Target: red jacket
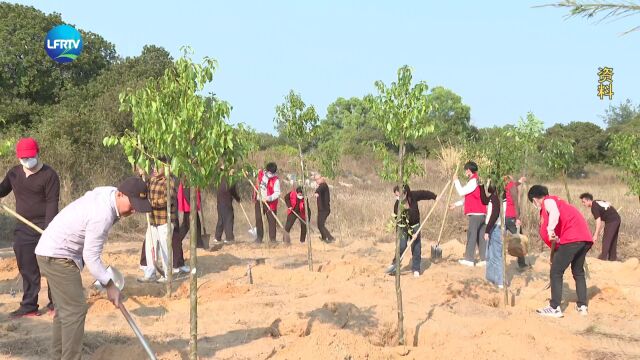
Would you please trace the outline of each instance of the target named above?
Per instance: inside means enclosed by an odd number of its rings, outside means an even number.
[[[190,211],[190,206],[189,202],[191,200],[187,198],[184,194],[183,184],[181,183],[180,183],[177,195],[178,209],[179,212],[189,213]],[[197,196],[197,207],[198,211],[201,210],[201,195],[199,190],[198,189]]]
[[[487,210],[485,205],[482,203],[480,193],[480,187],[476,186],[475,190],[465,196],[464,205],[464,213],[465,215],[473,213],[480,214],[486,214]],[[478,176],[475,172],[470,178],[470,180],[475,178],[478,182]]]
[[[296,209],[294,208],[298,207],[298,211],[296,211],[300,216],[303,220],[306,220],[306,215],[304,203],[304,199],[298,199],[297,196],[297,192],[294,190],[289,193],[289,201],[287,205],[291,208]],[[292,213],[292,209],[287,209],[287,213],[288,215]]]
[[[277,175],[269,178],[267,184],[267,196],[273,195],[275,183],[278,179]],[[264,172],[261,168],[258,173],[256,188],[260,190],[260,184],[262,183]],[[276,211],[278,204],[278,199],[273,200],[275,201],[268,202],[269,207],[272,211]],[[259,198],[254,188],[253,197],[254,202]]]
[[[517,214],[514,202],[513,201],[511,190],[517,184],[513,181],[511,181],[505,186],[505,190],[506,210],[505,217],[510,218],[516,218]]]
[[[586,221],[578,209],[556,196],[545,196],[540,211],[541,220],[539,231],[540,236],[549,247],[551,247],[551,243],[547,229],[549,222],[549,214],[544,205],[544,200],[551,199],[555,201],[557,205],[560,214],[558,223],[554,231],[559,240],[557,242],[556,249],[561,245],[576,242],[593,242],[591,234],[588,225]]]

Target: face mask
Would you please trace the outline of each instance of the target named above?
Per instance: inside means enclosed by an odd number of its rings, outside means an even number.
[[[28,169],[32,169],[36,167],[38,163],[37,157],[33,157],[35,158],[30,158],[20,159],[20,162],[22,166]]]
[[[400,198],[399,195],[398,197],[397,195],[396,198],[399,202]]]
[[[298,194],[297,197],[299,199],[303,199],[303,195]]]
[[[275,175],[274,174],[268,171],[265,173],[265,174],[267,178],[271,178]]]

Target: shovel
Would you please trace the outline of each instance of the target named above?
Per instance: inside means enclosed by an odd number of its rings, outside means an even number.
[[[442,259],[442,248],[439,246],[441,239],[449,208],[449,204],[451,200],[452,193],[454,186],[453,181],[450,186],[446,204],[445,211],[441,225],[441,226],[436,244],[431,245],[431,259],[435,261],[436,260]],[[455,174],[457,173],[459,168],[459,164],[457,164],[454,173]]]
[[[124,305],[124,303],[120,302],[118,307],[135,334],[138,339],[145,350],[150,360],[156,360],[156,356],[151,347],[144,337],[144,336]],[[121,291],[123,290],[125,283],[123,275],[114,267],[108,265],[107,271],[110,275],[112,280],[118,289]],[[100,282],[96,280],[94,283],[94,287],[101,291],[106,289],[100,284]]]
[[[123,303],[121,302],[119,307],[125,318],[129,324],[151,360],[156,360],[156,357],[150,346],[144,337],[142,333],[126,309]],[[114,283],[121,291],[124,287],[124,278],[120,272],[112,266],[107,267],[107,272],[109,272]],[[43,230],[5,205],[2,205],[2,208],[33,229],[42,234]],[[98,290],[103,286],[97,281],[96,280]]]
[[[239,202],[240,207],[250,228],[249,228],[248,232],[251,236],[253,240],[256,240],[257,238],[257,231],[256,227],[253,226],[242,204],[242,203]]]

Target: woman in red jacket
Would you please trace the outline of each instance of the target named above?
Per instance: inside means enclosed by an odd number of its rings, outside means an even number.
[[[541,185],[533,185],[528,192],[528,198],[540,211],[540,224],[539,233],[544,242],[551,248],[550,267],[551,297],[549,306],[536,310],[540,315],[561,318],[563,314],[560,305],[562,298],[563,276],[567,268],[571,265],[571,269],[576,285],[576,291],[578,299],[576,306],[577,312],[582,315],[588,315],[587,290],[584,267],[586,255],[593,244],[589,228],[586,221],[578,209],[556,196],[550,196],[546,187]]]

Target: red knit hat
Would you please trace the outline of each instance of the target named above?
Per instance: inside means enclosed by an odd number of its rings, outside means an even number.
[[[29,137],[30,138],[21,138],[18,142],[16,146],[16,154],[17,158],[33,158],[38,154],[39,150],[38,144],[33,138]]]

